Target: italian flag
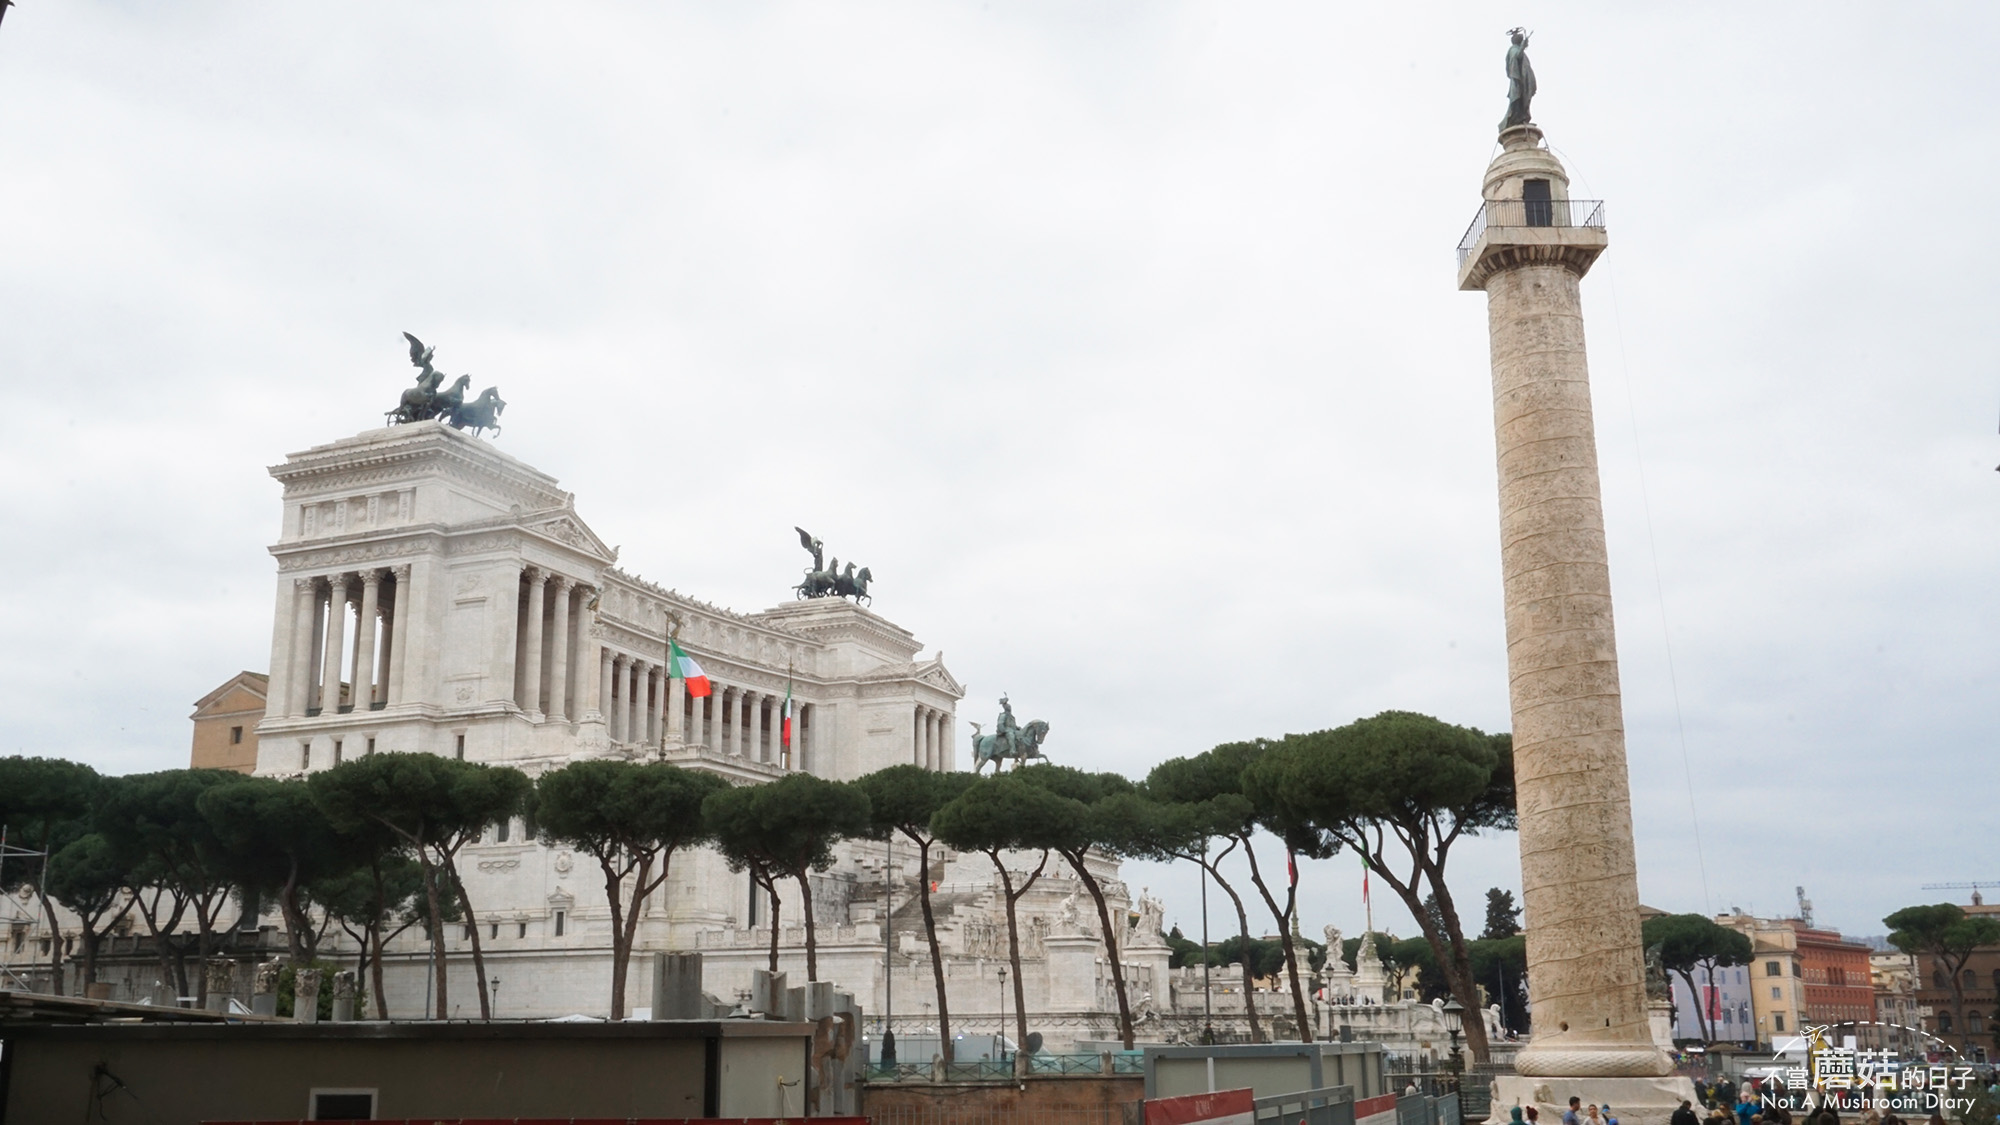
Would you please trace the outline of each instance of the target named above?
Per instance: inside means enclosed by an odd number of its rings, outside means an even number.
[[[782,710],[781,735],[781,747],[788,750],[792,746],[793,732],[793,711],[791,682],[788,677],[787,691]]]
[[[670,639],[670,675],[684,680],[688,694],[695,698],[708,697],[711,693],[710,681],[697,662],[682,651],[675,642]]]

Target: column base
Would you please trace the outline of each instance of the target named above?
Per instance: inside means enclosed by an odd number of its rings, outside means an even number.
[[[1679,1074],[1660,1077],[1570,1077],[1502,1075],[1493,1080],[1489,1123],[1506,1123],[1512,1106],[1536,1106],[1542,1125],[1558,1125],[1571,1097],[1578,1097],[1583,1105],[1609,1106],[1622,1125],[1665,1125],[1683,1100],[1692,1101],[1696,1098],[1692,1080]]]

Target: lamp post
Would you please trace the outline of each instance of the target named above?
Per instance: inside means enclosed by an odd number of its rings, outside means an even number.
[[[1459,1039],[1463,1025],[1464,1007],[1453,997],[1447,1001],[1442,1010],[1443,1021],[1451,1041],[1451,1068],[1455,1076],[1463,1074],[1463,1063]]]

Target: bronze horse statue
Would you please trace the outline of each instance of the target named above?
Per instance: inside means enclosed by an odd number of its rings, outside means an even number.
[[[476,437],[488,429],[496,435],[501,431],[497,421],[506,404],[494,387],[489,387],[470,404],[465,403],[465,394],[471,382],[470,375],[460,375],[447,389],[439,390],[446,377],[433,366],[434,349],[406,331],[403,336],[409,341],[411,363],[421,369],[414,386],[405,389],[395,409],[384,414],[391,425],[440,419],[457,429],[472,429]]]
[[[974,723],[975,735],[973,739],[975,775],[979,772],[988,761],[994,762],[997,774],[1004,760],[1011,759],[1019,766],[1029,760],[1043,758],[1040,748],[1049,730],[1047,721],[1036,719],[1023,726],[1014,737],[1014,745],[1009,745],[1001,734],[983,735],[978,733],[978,724]]]

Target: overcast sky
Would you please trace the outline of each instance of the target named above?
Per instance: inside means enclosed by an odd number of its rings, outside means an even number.
[[[1453,248],[1473,214],[1504,102],[1505,29],[1534,28],[1535,114],[1583,197],[1608,199],[1611,247],[1584,284],[1645,902],[1673,910],[1787,912],[1804,884],[1822,922],[1867,935],[1929,882],[2000,878],[1994,847],[1997,491],[2000,10],[1987,5],[1227,4],[143,4],[21,0],[0,26],[0,516],[0,751],[70,756],[115,773],[186,765],[191,703],[230,674],[267,664],[280,490],[264,471],[288,453],[375,426],[410,378],[402,330],[437,345],[439,368],[499,387],[509,404],[497,446],[557,476],[632,572],[741,611],[779,603],[802,565],[795,523],[877,575],[875,609],[911,629],[972,689],[960,717],[988,721],[1003,689],[1023,719],[1046,718],[1055,760],[1132,774],[1223,741],[1327,727],[1395,707],[1498,731],[1508,726],[1484,296],[1454,290]],[[1305,927],[1361,925],[1356,863],[1349,856],[1308,867]],[[1485,886],[1519,886],[1514,839],[1466,845],[1453,880],[1474,916]],[[1200,925],[1191,871],[1135,870],[1191,933]]]

